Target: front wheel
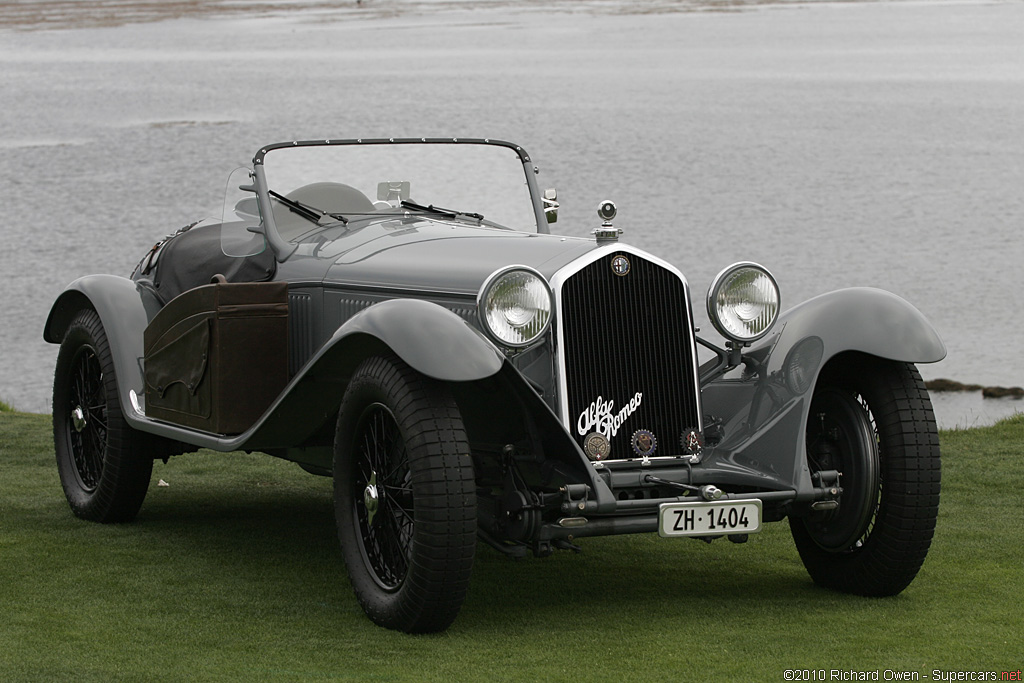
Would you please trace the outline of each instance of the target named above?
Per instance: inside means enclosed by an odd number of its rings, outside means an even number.
[[[940,487],[940,453],[936,425],[928,393],[914,365],[854,355],[835,360],[823,372],[815,389],[806,431],[807,462],[811,472],[839,470],[842,492],[838,508],[790,518],[791,530],[802,561],[815,583],[830,589],[867,596],[896,595],[913,581],[928,553],[937,517]]]
[[[53,432],[58,471],[65,495],[74,514],[84,519],[100,522],[129,522],[136,516],[147,493],[152,471],[154,437],[138,432],[128,425],[120,408],[117,383],[109,344],[100,318],[94,310],[86,309],[77,314],[67,329],[58,352],[53,389]]]
[[[471,455],[459,410],[445,386],[420,375],[394,356],[369,358],[356,371],[345,394],[339,414],[334,451],[334,499],[338,534],[350,580],[365,613],[380,626],[412,633],[441,631],[451,625],[466,595],[476,544],[476,497]]]

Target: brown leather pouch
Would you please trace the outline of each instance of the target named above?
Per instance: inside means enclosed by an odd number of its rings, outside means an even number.
[[[149,417],[218,434],[238,434],[251,427],[277,397],[287,383],[288,305],[287,282],[236,283],[218,282],[186,291],[169,302],[152,320],[144,332],[144,364],[146,413]]]

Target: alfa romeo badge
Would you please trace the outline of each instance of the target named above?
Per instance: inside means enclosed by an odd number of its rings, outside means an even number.
[[[642,457],[650,457],[655,451],[657,447],[657,440],[654,434],[648,430],[642,429],[637,431],[632,435],[631,442],[632,447],[635,453]]]
[[[600,461],[608,457],[611,449],[611,445],[608,439],[600,433],[592,432],[585,437],[584,442],[584,451],[591,460]]]
[[[619,276],[624,276],[628,274],[631,267],[630,261],[624,255],[616,255],[611,262],[611,267],[614,273]]]

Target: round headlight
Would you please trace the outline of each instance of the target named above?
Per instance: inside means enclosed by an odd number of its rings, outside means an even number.
[[[772,275],[760,265],[753,263],[737,263],[723,270],[713,281],[707,295],[707,310],[712,323],[723,336],[735,342],[748,343],[763,337],[771,329],[778,315],[780,304],[780,296],[778,286]]]
[[[513,266],[493,273],[485,283],[478,298],[479,315],[486,330],[501,344],[513,347],[527,346],[542,336],[550,325],[553,308],[553,297],[549,286],[540,274],[521,266]]]

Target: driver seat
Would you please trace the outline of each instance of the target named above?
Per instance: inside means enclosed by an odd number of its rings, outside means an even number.
[[[300,187],[288,193],[287,198],[329,213],[335,213],[343,215],[372,213],[376,211],[373,202],[357,189],[346,184],[333,182],[319,182]],[[273,202],[274,220],[279,232],[285,240],[291,239],[309,230],[311,226],[310,222],[297,214],[280,202]]]

